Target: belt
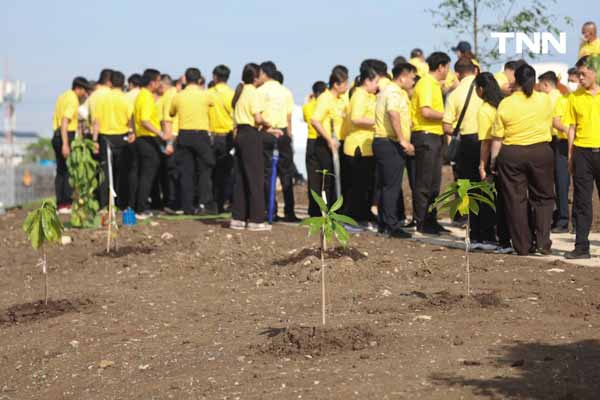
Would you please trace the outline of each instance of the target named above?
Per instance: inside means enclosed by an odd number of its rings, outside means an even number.
[[[427,131],[413,131],[412,134],[421,134],[430,135],[428,134],[439,136],[443,136],[443,134],[435,133]]]
[[[600,147],[586,147],[574,146],[577,150],[582,151],[588,151],[594,153],[600,153]]]

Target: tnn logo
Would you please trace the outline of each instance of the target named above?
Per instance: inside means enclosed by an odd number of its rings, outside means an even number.
[[[526,33],[520,32],[492,32],[490,37],[498,39],[498,50],[499,54],[506,54],[506,44],[509,39],[515,39],[515,52],[522,55],[524,46],[526,46],[531,53],[538,54],[549,54],[549,45],[552,45],[555,51],[561,54],[566,54],[566,32],[560,32],[558,41],[553,34],[548,32],[537,32],[533,33],[533,38],[530,38]]]

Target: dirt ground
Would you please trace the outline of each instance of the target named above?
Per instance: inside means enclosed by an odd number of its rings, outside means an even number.
[[[600,276],[596,269],[526,258],[478,253],[471,257],[471,297],[466,297],[464,252],[404,240],[384,239],[371,234],[352,235],[350,249],[334,249],[326,257],[327,326],[321,326],[321,273],[315,237],[309,239],[304,228],[277,223],[271,233],[236,232],[225,228],[223,222],[173,221],[154,219],[155,223],[120,229],[120,251],[106,256],[104,231],[67,231],[74,243],[48,249],[50,294],[49,306],[41,305],[42,283],[37,254],[30,248],[20,227],[26,212],[17,209],[0,218],[0,400],[55,399],[495,399],[575,400],[600,398]]]

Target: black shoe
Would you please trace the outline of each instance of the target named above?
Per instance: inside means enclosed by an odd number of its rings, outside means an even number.
[[[292,223],[298,223],[302,221],[302,220],[295,215],[286,215],[282,220],[283,222]]]
[[[569,231],[568,226],[556,226],[550,231],[553,233],[558,234],[565,233],[569,233]]]
[[[423,226],[421,227],[417,227],[417,231],[422,234],[429,235],[434,235],[438,236],[440,235],[440,231],[434,227],[430,226]]]
[[[565,258],[568,259],[590,259],[591,257],[589,250],[585,250],[577,249],[576,247],[576,249],[570,252],[566,252],[565,254]]]
[[[412,234],[400,228],[396,228],[388,233],[388,237],[393,238],[408,239],[412,238]]]
[[[417,225],[415,220],[411,220],[410,222],[407,222],[401,225],[402,228],[409,229],[416,228]]]
[[[440,224],[437,221],[433,226],[434,229],[439,230],[437,231],[441,234],[447,234],[451,233],[451,231],[445,228]]]
[[[552,255],[552,250],[550,249],[537,249],[537,253],[542,254],[540,255],[547,256]]]
[[[198,215],[217,215],[218,213],[218,209],[217,205],[213,202],[214,203],[208,203],[205,205],[201,205],[198,211]]]

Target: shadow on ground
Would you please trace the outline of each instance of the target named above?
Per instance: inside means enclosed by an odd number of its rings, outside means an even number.
[[[468,378],[456,375],[437,374],[430,377],[439,385],[469,387],[478,395],[496,399],[567,400],[591,400],[600,398],[600,340],[586,340],[578,342],[563,344],[531,343],[519,343],[503,347],[496,351],[488,362],[482,360],[478,365],[497,368],[496,376],[489,379]]]

